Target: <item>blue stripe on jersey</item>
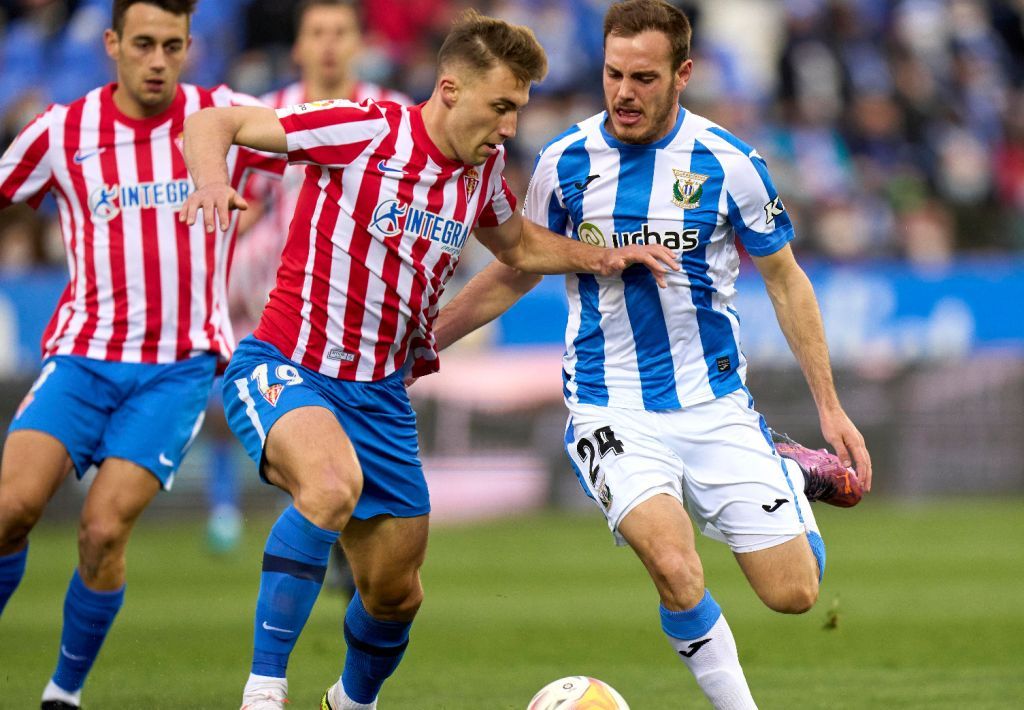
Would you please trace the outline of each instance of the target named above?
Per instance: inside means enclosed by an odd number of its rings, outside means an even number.
[[[601,315],[599,307],[599,285],[592,274],[576,274],[580,298],[580,327],[573,344],[576,355],[575,379],[578,385],[577,397],[579,402],[604,406],[608,404],[608,392],[605,383],[605,338],[601,326]],[[590,169],[590,157],[585,148],[585,137],[565,148],[558,160],[556,170],[563,194],[575,182],[586,179]],[[569,197],[565,198],[573,225],[572,239],[580,239],[577,230],[581,221],[582,209],[582,192],[576,196],[570,190]],[[564,222],[562,231],[552,228],[555,232],[564,233]],[[552,220],[549,212],[549,227]]]
[[[706,253],[708,244],[716,227],[715,223],[702,222],[697,225],[700,231],[698,247],[683,255],[682,266],[691,283],[690,294],[695,307],[699,334],[708,370],[709,383],[715,396],[721,397],[743,386],[737,371],[740,361],[730,319],[724,314],[713,309],[712,295],[716,290],[711,284]],[[710,150],[699,141],[695,141],[689,171],[709,176],[703,185],[702,202],[707,205],[718,205],[723,187],[723,166]]]
[[[600,325],[601,317],[599,309],[599,286],[593,274],[577,274],[580,303],[580,327],[573,344],[576,355],[575,378],[577,385],[577,398],[580,403],[608,406],[608,391],[605,382],[604,358],[605,354],[605,337]]]
[[[624,299],[632,330],[643,402],[646,410],[678,409],[681,405],[676,392],[674,363],[658,287],[653,276],[647,268],[641,265],[634,265],[623,272]],[[657,150],[626,148],[620,150],[620,163],[614,212],[614,228],[619,234],[639,231],[646,220],[650,201],[651,186],[654,180],[655,161],[658,154]]]

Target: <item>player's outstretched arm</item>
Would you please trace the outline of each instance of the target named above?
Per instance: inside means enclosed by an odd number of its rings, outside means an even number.
[[[673,252],[662,245],[634,245],[610,249],[588,245],[556,234],[516,214],[498,227],[476,229],[477,239],[493,252],[499,261],[520,271],[534,274],[591,273],[607,276],[619,273],[632,264],[643,264],[652,272],[659,286],[666,287],[665,275],[670,269],[678,271],[680,267]]]
[[[222,231],[228,227],[231,209],[247,209],[247,202],[230,186],[226,160],[231,144],[242,145],[253,149],[284,154],[287,150],[285,132],[273,109],[251,106],[208,108],[190,115],[184,123],[184,155],[187,167],[197,188],[187,199],[180,212],[179,218],[192,226],[198,214],[202,210],[206,231],[213,232],[218,222]]]
[[[524,295],[537,285],[541,279],[540,275],[520,271],[495,260],[469,281],[461,290],[439,313],[433,329],[438,352],[493,320],[508,310]]]
[[[862,435],[842,408],[835,388],[820,310],[811,283],[794,258],[789,244],[773,254],[753,259],[764,280],[781,328],[804,373],[818,410],[823,436],[833,447],[845,466],[854,466],[865,491],[870,491],[872,476],[871,460]]]

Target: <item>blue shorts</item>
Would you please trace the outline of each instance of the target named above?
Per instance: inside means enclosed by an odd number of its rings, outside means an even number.
[[[263,474],[263,452],[267,436],[276,421],[291,410],[311,406],[323,407],[332,412],[354,446],[363,474],[363,489],[352,517],[363,520],[383,514],[399,517],[414,517],[430,513],[429,496],[420,460],[415,416],[400,372],[375,382],[357,382],[336,379],[297,364],[286,357],[273,345],[249,336],[242,340],[232,357],[223,378],[225,410],[229,424]]]
[[[100,465],[108,456],[125,459],[150,470],[165,490],[170,490],[176,470],[202,424],[208,392],[212,384],[217,363],[216,355],[205,354],[172,364],[151,364],[111,362],[76,356],[58,355],[45,359],[39,376],[22,402],[8,431],[35,430],[51,435],[65,445],[79,479],[94,465]]]

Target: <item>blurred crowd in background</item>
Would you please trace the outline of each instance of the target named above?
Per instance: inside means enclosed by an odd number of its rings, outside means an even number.
[[[844,262],[886,258],[941,265],[964,253],[1024,253],[1024,0],[688,0],[678,3],[694,20],[694,76],[681,101],[686,108],[709,117],[757,148],[765,158],[797,227],[795,247],[802,255]],[[435,55],[455,13],[467,6],[532,27],[550,56],[550,72],[521,116],[519,136],[510,143],[510,184],[522,196],[537,149],[572,123],[601,110],[602,18],[607,2],[595,0],[371,0],[362,4],[365,48],[359,60],[359,75],[424,101],[433,89]],[[102,32],[110,23],[110,0],[0,0],[0,142],[5,147],[21,127],[51,102],[68,102],[113,78],[112,65],[103,51]],[[295,0],[200,0],[192,27],[194,41],[185,80],[207,86],[227,82],[236,89],[258,95],[296,79],[290,58]],[[61,244],[44,209],[42,220],[25,207],[0,211],[0,268],[15,269],[42,263],[63,263]]]

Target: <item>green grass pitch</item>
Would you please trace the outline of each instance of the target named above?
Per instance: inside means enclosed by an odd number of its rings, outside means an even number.
[[[958,501],[912,506],[869,500],[855,511],[817,508],[828,549],[828,572],[817,607],[802,617],[779,616],[759,605],[724,545],[700,541],[708,583],[725,612],[736,637],[747,676],[761,709],[950,708],[1024,708],[1024,501]],[[708,707],[684,665],[675,659],[658,627],[657,600],[643,570],[628,550],[614,548],[598,512],[541,515],[492,523],[434,529],[424,574],[427,596],[403,664],[381,694],[382,709],[522,710],[535,690],[559,676],[587,673],[612,683],[637,710]],[[202,524],[142,519],[129,550],[129,582],[126,603],[85,689],[85,710],[128,709],[236,708],[249,663],[251,622],[267,519],[249,520],[244,548],[230,559],[212,558],[203,551]],[[74,529],[43,525],[33,535],[27,576],[0,621],[0,708],[33,709],[57,656],[62,601],[75,549]],[[323,689],[335,680],[343,660],[341,597],[323,593],[292,658],[289,673],[293,708],[316,708]]]

